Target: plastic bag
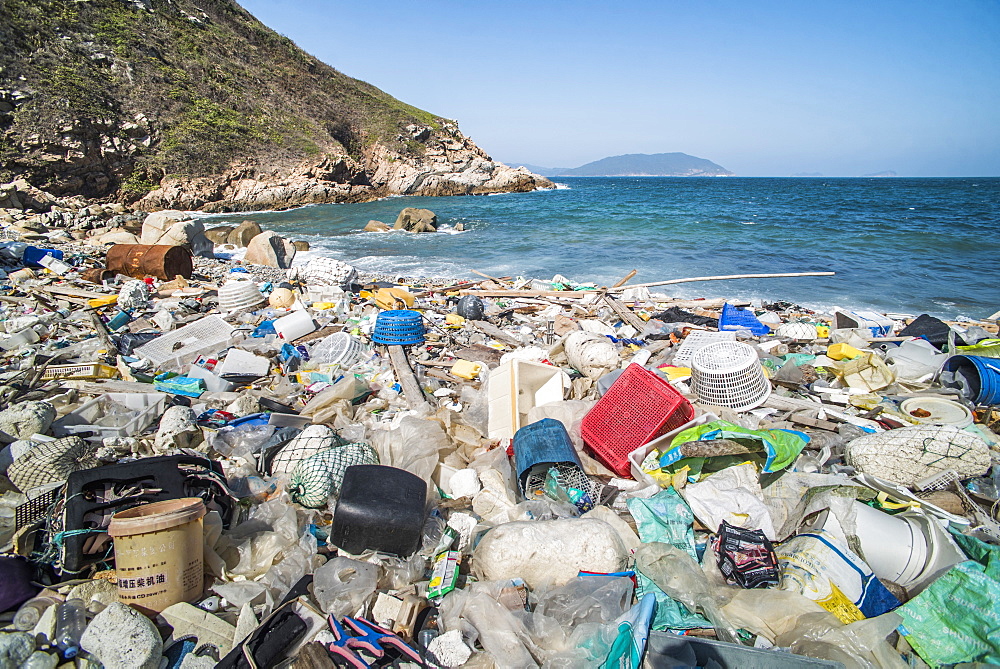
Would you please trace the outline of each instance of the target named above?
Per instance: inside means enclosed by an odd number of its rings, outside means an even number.
[[[708,581],[698,564],[685,551],[663,543],[646,543],[635,552],[636,568],[649,578],[670,597],[682,603],[689,611],[700,611],[711,622],[717,633],[719,639],[733,643],[739,643],[735,628],[724,616],[715,599]]]
[[[408,415],[403,417],[395,429],[373,432],[372,443],[378,453],[381,463],[408,471],[429,482],[443,454],[452,449],[452,445],[440,423]]]
[[[614,576],[593,575],[576,577],[562,586],[548,590],[542,590],[531,594],[536,604],[535,611],[554,618],[566,629],[585,623],[599,623],[604,624],[614,621],[630,608],[634,586],[629,578]]]
[[[313,577],[313,596],[324,612],[338,619],[346,615],[354,615],[375,592],[379,573],[379,569],[376,565],[343,557],[334,557],[316,570]]]

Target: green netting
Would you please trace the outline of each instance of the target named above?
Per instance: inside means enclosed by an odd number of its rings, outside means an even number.
[[[366,443],[360,442],[336,446],[317,453],[299,462],[292,475],[289,490],[292,500],[306,507],[319,508],[325,505],[331,497],[337,498],[347,469],[351,465],[379,464],[379,458],[373,447]]]

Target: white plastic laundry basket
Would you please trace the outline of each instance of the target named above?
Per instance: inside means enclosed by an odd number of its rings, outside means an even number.
[[[710,344],[699,349],[692,357],[692,373],[693,389],[703,404],[728,407],[740,412],[751,409],[763,403],[770,393],[771,387],[754,349],[747,344],[733,341],[724,341]]]
[[[264,304],[266,299],[258,289],[256,284],[251,281],[230,281],[218,288],[218,296],[219,310],[224,313],[240,309],[249,309]]]
[[[318,365],[331,364],[338,364],[345,368],[350,367],[361,360],[364,350],[362,343],[355,337],[345,332],[339,332],[330,335],[312,346],[309,359]]]

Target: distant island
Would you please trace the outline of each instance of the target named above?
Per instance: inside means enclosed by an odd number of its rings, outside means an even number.
[[[604,158],[576,168],[549,168],[523,163],[512,163],[513,167],[524,167],[536,174],[548,177],[560,177],[564,176],[579,177],[653,176],[735,176],[734,173],[711,161],[682,153],[681,152],[652,154],[629,154]]]
[[[862,175],[862,177],[873,177],[877,178],[888,177],[896,177],[898,176],[896,172],[891,170],[886,170],[888,171],[884,171]]]
[[[793,177],[823,177],[824,175],[818,172],[801,172],[790,175]]]

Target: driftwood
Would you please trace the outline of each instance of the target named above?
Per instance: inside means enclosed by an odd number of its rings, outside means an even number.
[[[396,345],[389,345],[388,350],[390,362],[395,376],[402,388],[403,394],[409,408],[416,409],[425,403],[423,392],[410,366],[406,352],[402,346]]]
[[[761,278],[781,278],[815,276],[834,276],[835,272],[827,271],[823,272],[774,273],[756,274],[726,275],[684,278],[638,284],[626,287],[618,287],[610,289],[618,292],[626,290],[630,288],[649,287],[678,284],[682,283],[721,280],[750,279]]]

